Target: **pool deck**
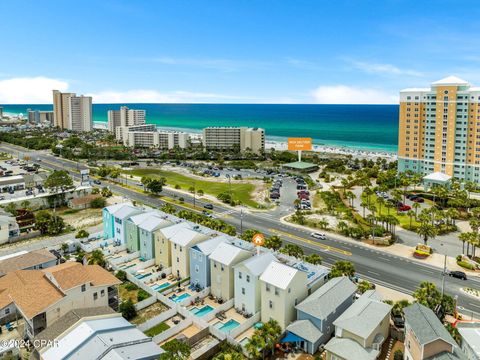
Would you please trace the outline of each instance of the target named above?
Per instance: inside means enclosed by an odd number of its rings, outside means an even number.
[[[194,324],[193,324],[188,327],[172,336],[164,341],[158,344],[159,345],[161,346],[166,343],[174,339],[181,334],[183,334],[185,337],[190,338],[200,332],[201,329],[199,328]]]
[[[247,320],[241,315],[236,312],[234,307],[233,307],[226,311],[225,310],[225,315],[226,319],[220,322],[225,323],[226,323],[230,320],[234,320],[241,324]],[[209,325],[213,325],[220,321],[217,317],[214,317],[213,319],[209,321]]]

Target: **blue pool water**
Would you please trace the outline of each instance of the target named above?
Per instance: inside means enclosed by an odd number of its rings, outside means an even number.
[[[164,283],[160,285],[157,285],[159,284],[153,286],[152,289],[159,292],[167,287],[171,285],[171,283],[169,282],[165,282],[167,283]]]
[[[225,323],[219,322],[217,322],[214,326],[221,331],[226,333],[230,331],[240,325],[236,320],[232,319],[231,319]]]
[[[213,307],[209,306],[211,305],[207,305],[201,308],[194,307],[189,311],[191,312],[195,315],[201,317],[207,314],[213,310]]]
[[[178,303],[179,302],[180,302],[191,296],[190,294],[186,293],[183,294],[179,296],[174,297],[170,297],[171,300]]]
[[[144,278],[153,275],[150,273],[146,273],[148,274],[138,274],[134,276],[138,279],[142,279]]]

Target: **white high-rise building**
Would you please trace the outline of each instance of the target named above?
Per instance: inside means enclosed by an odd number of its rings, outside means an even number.
[[[86,132],[93,130],[92,111],[92,97],[82,96],[84,95],[78,96],[74,93],[62,93],[57,90],[53,90],[53,104],[54,108],[53,112],[54,122],[54,126],[56,126],[63,130],[64,129]]]
[[[146,124],[146,111],[144,110],[129,109],[129,107],[123,106],[118,110],[108,110],[108,130],[114,134],[118,132],[115,130],[119,127],[128,127],[142,125]]]

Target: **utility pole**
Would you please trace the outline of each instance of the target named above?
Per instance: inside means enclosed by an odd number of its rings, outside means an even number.
[[[196,184],[194,180],[193,185],[193,206],[195,210],[196,204],[196,191],[195,184]]]
[[[243,233],[243,208],[241,208],[240,217],[240,235],[244,234]]]
[[[447,256],[445,252],[444,257],[444,265],[442,275],[442,281],[441,294],[443,300],[444,294],[445,276],[446,274],[446,266]],[[441,243],[441,247],[443,250],[443,243]]]

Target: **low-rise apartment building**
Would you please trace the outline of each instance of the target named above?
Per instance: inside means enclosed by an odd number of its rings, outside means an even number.
[[[224,150],[235,151],[244,151],[249,150],[257,154],[262,153],[265,149],[265,130],[260,128],[234,127],[208,127],[203,129],[203,145],[208,150],[216,150],[220,151]]]
[[[126,244],[126,236],[125,238],[126,230],[126,220],[130,217],[142,213],[142,210],[132,205],[127,205],[122,207],[113,213],[114,229],[114,233],[113,237],[114,241],[118,244]]]
[[[261,309],[261,288],[260,275],[262,274],[272,261],[276,261],[274,254],[270,252],[265,252],[254,256],[234,266],[234,275],[235,279],[234,284],[234,302],[235,308],[243,312],[243,313],[254,314],[258,313]]]
[[[120,203],[112,205],[106,207],[102,210],[103,226],[103,237],[106,239],[113,239],[115,235],[115,221],[114,214],[118,211],[124,207],[133,206],[132,202],[123,202],[125,203]]]
[[[226,301],[234,297],[234,266],[238,263],[252,256],[253,254],[251,244],[246,244],[239,239],[236,244],[232,243],[223,242],[218,245],[215,250],[211,253],[210,258],[211,288],[211,294],[217,298]]]
[[[405,319],[405,344],[404,359],[409,360],[440,359],[440,357],[447,359],[465,359],[465,356],[461,352],[457,344],[432,310],[418,303],[414,303],[404,309]]]
[[[392,306],[383,302],[376,290],[368,290],[334,321],[335,331],[335,337],[330,340],[325,346],[326,354],[326,360],[348,360],[352,359],[365,360],[376,360],[380,354],[382,345],[389,335],[390,319],[390,313]]]
[[[206,240],[195,245],[190,248],[190,283],[199,288],[203,289],[211,285],[210,260],[210,255],[220,243],[229,241],[229,238],[225,235],[220,235],[207,240]]]
[[[172,225],[173,221],[169,219],[168,215],[155,214],[157,215],[152,215],[138,225],[139,231],[140,257],[144,260],[149,260],[155,258],[155,235],[160,229],[168,227]]]
[[[133,252],[140,251],[140,243],[139,224],[145,221],[156,213],[153,211],[146,211],[148,212],[138,214],[130,217],[126,221],[125,227],[126,231],[126,244],[128,252]]]
[[[117,287],[121,282],[114,276],[104,269],[97,265],[84,265],[74,262],[69,262],[40,270],[19,270],[11,272],[0,278],[0,322],[12,312],[17,312],[17,315],[25,320],[25,336],[31,339],[39,333],[55,322],[72,309],[102,306],[110,306],[116,310],[118,305],[118,291]]]

